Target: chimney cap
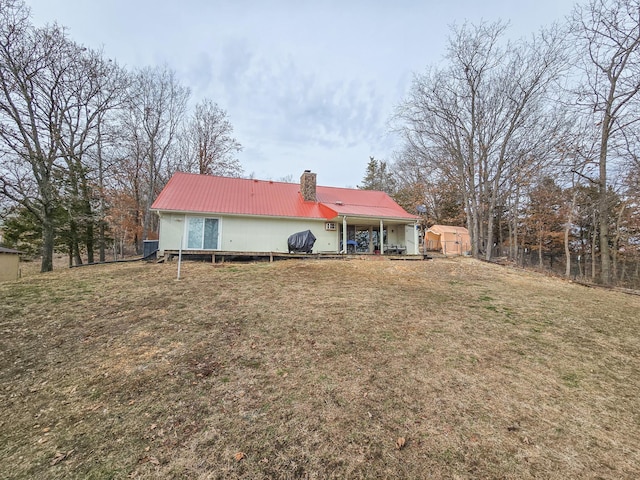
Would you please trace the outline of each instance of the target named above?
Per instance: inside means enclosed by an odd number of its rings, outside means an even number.
[[[304,173],[311,173],[311,170],[307,170],[309,169],[305,170],[304,169]]]

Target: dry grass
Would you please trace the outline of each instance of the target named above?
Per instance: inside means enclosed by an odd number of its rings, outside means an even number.
[[[298,261],[254,264],[183,264],[183,280],[175,281],[176,265],[136,264],[108,265],[30,275],[17,282],[0,284],[0,478],[514,478],[637,478],[640,474],[640,318],[640,297],[590,289],[542,276],[465,259],[424,262]]]

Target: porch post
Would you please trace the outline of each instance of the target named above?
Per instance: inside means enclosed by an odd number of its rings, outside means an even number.
[[[383,254],[384,254],[384,244],[383,225],[383,221],[384,220],[380,219],[380,253]]]
[[[419,241],[418,228],[418,224],[417,222],[413,224],[414,236],[414,254],[419,254]]]
[[[347,221],[346,216],[343,216],[343,220],[342,239],[342,249],[340,253],[347,253],[348,251],[347,238]]]
[[[369,253],[373,253],[374,251],[373,239],[372,235],[373,231],[373,227],[371,226],[369,226]]]
[[[186,235],[187,221],[187,217],[185,213],[184,218],[185,219],[175,219],[179,222],[183,222],[182,234],[181,237],[179,249],[178,265],[177,272],[177,280],[180,280],[181,272],[182,254],[184,238]]]

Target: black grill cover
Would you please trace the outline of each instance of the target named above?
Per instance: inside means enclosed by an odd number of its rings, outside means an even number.
[[[288,247],[289,253],[296,252],[300,252],[311,253],[314,244],[316,240],[316,238],[310,230],[306,230],[306,231],[295,233],[291,235],[288,239]]]

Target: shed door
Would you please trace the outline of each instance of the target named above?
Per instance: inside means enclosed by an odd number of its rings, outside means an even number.
[[[406,254],[414,254],[418,252],[417,247],[415,242],[416,238],[415,230],[416,226],[412,225],[405,225],[405,232]]]

